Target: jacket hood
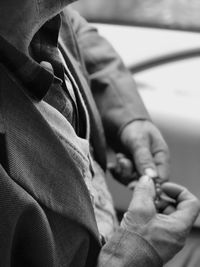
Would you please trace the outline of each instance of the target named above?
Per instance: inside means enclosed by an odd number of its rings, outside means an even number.
[[[32,39],[35,34],[43,24],[54,16],[59,13],[69,4],[76,0],[0,0],[0,34],[5,38],[12,43],[14,42],[17,47],[20,45],[15,42],[21,42],[21,43],[25,42],[24,46],[28,46]]]

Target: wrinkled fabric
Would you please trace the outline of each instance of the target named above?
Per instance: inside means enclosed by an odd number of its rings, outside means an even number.
[[[0,79],[0,114],[2,118],[0,138],[1,149],[0,154],[1,167],[0,172],[0,212],[1,216],[0,233],[1,245],[0,266],[31,266],[35,267],[50,266],[63,266],[84,267],[105,266],[126,267],[124,266],[160,267],[162,263],[156,251],[142,238],[118,228],[103,248],[101,242],[90,195],[83,177],[89,177],[89,168],[88,163],[81,151],[81,145],[70,123],[65,124],[68,129],[64,140],[56,133],[49,121],[45,119],[39,107],[42,100],[55,79],[54,75],[34,61],[31,62],[24,57],[24,64],[19,63],[19,68],[15,68],[12,64],[6,65],[8,61],[1,55],[8,51],[5,44],[1,50]],[[128,73],[117,55],[103,38],[90,28],[87,23],[67,8],[62,15],[63,22],[59,38],[59,48],[70,71],[76,82],[88,111],[91,128],[90,140],[93,146],[95,160],[105,169],[106,167],[104,126],[107,132],[118,133],[125,124],[135,119],[149,119],[148,115],[136,91],[130,73]],[[27,21],[27,29],[30,21],[39,29],[54,13],[54,0],[40,2],[40,19],[37,14],[28,19],[35,7],[31,1],[27,1],[26,9],[22,9],[24,1],[14,2],[10,11],[15,12],[15,7],[23,20]],[[91,61],[86,55],[89,47],[98,58],[92,57]],[[19,73],[26,73],[30,80],[24,82]],[[93,74],[88,66],[93,61]],[[31,83],[32,79],[40,83]],[[101,57],[104,50],[105,57]],[[90,45],[84,48],[83,44]],[[55,64],[52,64],[55,73]],[[107,128],[109,122],[111,128]],[[91,91],[89,85],[91,81]],[[28,37],[30,38],[33,30]],[[32,39],[27,40],[31,43]]]

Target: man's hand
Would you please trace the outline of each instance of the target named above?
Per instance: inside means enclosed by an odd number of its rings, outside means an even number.
[[[133,165],[133,162],[123,154],[121,153],[117,153],[116,156],[116,161],[114,162],[109,162],[107,166],[113,177],[115,179],[126,186],[130,184],[132,185],[133,181],[137,180],[138,178]]]
[[[120,136],[122,143],[125,148],[130,154],[132,158],[137,171],[141,175],[146,174],[146,169],[151,169],[155,171],[155,176],[157,176],[163,180],[168,180],[169,176],[169,152],[168,147],[161,134],[154,124],[147,120],[143,121],[142,120],[138,120],[132,122],[126,126],[122,131]]]
[[[152,179],[147,176],[143,176],[139,181],[135,187],[132,200],[126,213],[121,223],[121,227],[131,232],[137,233],[149,242],[154,248],[160,256],[164,263],[170,260],[183,246],[187,236],[194,222],[198,215],[200,208],[200,204],[196,197],[183,187],[173,183],[164,183],[162,186],[163,191],[170,197],[176,200],[176,206],[167,206],[163,213],[157,213],[154,202],[155,196],[155,188]]]

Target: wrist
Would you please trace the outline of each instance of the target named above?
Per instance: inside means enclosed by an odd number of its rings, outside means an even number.
[[[133,123],[137,123],[137,122],[141,123],[146,122],[151,122],[151,120],[146,118],[136,118],[138,119],[134,119],[124,124],[119,128],[118,132],[118,136],[122,143],[123,141],[126,137],[127,133],[126,135],[126,131],[130,130],[129,129],[129,126],[133,124]]]

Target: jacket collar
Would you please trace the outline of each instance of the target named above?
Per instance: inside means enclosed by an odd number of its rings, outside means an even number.
[[[49,89],[55,79],[57,79],[54,75],[53,70],[52,72],[46,69],[39,64],[42,61],[50,61],[52,57],[54,64],[56,60],[55,51],[57,47],[58,39],[59,32],[61,24],[61,19],[59,14],[44,24],[34,37],[32,41],[30,46],[32,50],[33,56],[35,60],[31,57],[23,53],[16,48],[0,35],[0,62],[15,75],[16,78],[21,81],[21,82],[27,90],[30,95],[37,100],[41,100],[45,96]],[[54,70],[56,70],[56,66]]]

